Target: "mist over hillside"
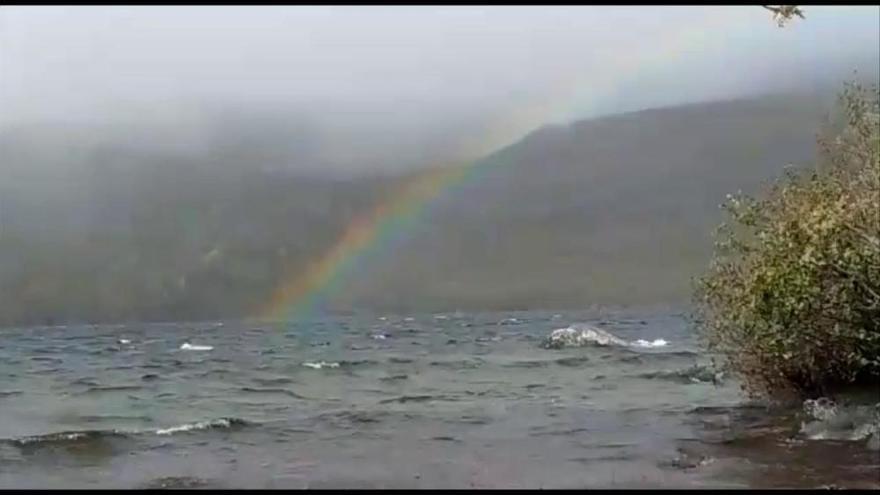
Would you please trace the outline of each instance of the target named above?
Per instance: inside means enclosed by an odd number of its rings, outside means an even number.
[[[821,98],[816,94],[781,95],[647,110],[542,129],[477,164],[490,170],[435,206],[410,241],[356,282],[346,303],[363,302],[393,309],[474,308],[524,309],[534,307],[576,308],[592,304],[686,304],[692,276],[704,268],[708,259],[712,230],[722,218],[718,205],[728,192],[758,190],[762,182],[779,174],[785,165],[812,166],[815,159],[815,138],[834,98],[828,94]]]
[[[707,260],[710,232],[721,217],[717,205],[730,190],[752,190],[787,164],[809,165],[815,156],[815,136],[833,101],[832,91],[771,96],[652,109],[543,128],[475,163],[480,177],[440,196],[400,242],[362,261],[361,266],[327,302],[332,309],[428,310],[580,307],[595,304],[681,303],[687,296],[689,279]],[[0,133],[0,154],[7,179],[0,184],[0,324],[58,321],[185,320],[246,316],[268,300],[278,283],[298,273],[332,247],[354,217],[388,199],[411,174],[321,174],[277,165],[296,159],[321,161],[320,153],[309,153],[307,124],[256,117],[254,121],[230,119],[211,136],[204,150],[144,147],[138,140],[89,143],[67,133]],[[31,164],[57,161],[52,175]]]

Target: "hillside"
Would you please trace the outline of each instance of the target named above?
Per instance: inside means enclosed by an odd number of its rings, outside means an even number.
[[[331,303],[335,308],[370,307],[385,310],[507,309],[580,307],[595,304],[679,303],[686,300],[690,279],[707,261],[710,232],[721,216],[717,205],[728,191],[753,189],[788,163],[808,165],[815,155],[815,136],[832,97],[812,95],[777,96],[655,109],[543,128],[476,163],[480,177],[441,197],[397,248],[366,260],[363,271],[345,282]],[[324,177],[285,170],[278,164],[296,159],[296,149],[276,153],[260,140],[229,148],[238,131],[234,126],[213,141],[227,143],[224,153],[201,154],[118,145],[87,146],[75,140],[56,146],[36,133],[0,135],[0,171],[8,174],[0,187],[0,324],[82,321],[174,319],[187,320],[245,316],[267,299],[284,272],[295,273],[332,245],[350,220],[391,192],[402,177]],[[35,162],[63,163],[76,172],[46,176],[27,172]]]
[[[688,300],[691,276],[703,268],[708,259],[712,230],[721,218],[718,205],[729,191],[757,189],[764,180],[780,173],[786,163],[809,166],[815,157],[815,137],[831,100],[809,95],[786,95],[654,109],[541,129],[475,165],[490,168],[477,180],[436,204],[411,240],[396,251],[374,260],[372,272],[355,281],[340,303],[376,305],[392,309],[581,307],[592,304],[678,304]]]

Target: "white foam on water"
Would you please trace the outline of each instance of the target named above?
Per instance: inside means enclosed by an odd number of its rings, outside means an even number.
[[[216,420],[189,423],[164,429],[155,430],[156,435],[170,435],[175,433],[206,429],[211,428],[223,427],[226,428],[232,426],[233,421],[224,418]]]
[[[630,345],[637,347],[653,348],[656,347],[663,347],[668,345],[667,341],[663,339],[656,339],[652,341],[642,340],[644,339],[639,339],[630,343]]]
[[[314,369],[331,368],[338,368],[340,363],[330,362],[330,363],[323,361],[318,362],[306,362],[301,365]]]
[[[606,346],[613,345],[619,345],[624,346],[629,344],[627,342],[602,329],[585,324],[574,324],[569,327],[554,330],[546,339],[546,344],[553,348],[564,347],[582,347],[588,345]]]
[[[118,342],[120,344],[130,344],[131,342],[130,340],[126,339],[119,339]]]
[[[873,405],[841,405],[826,397],[804,401],[804,412],[811,421],[805,421],[801,423],[800,433],[810,440],[834,440],[867,441],[868,449],[875,449],[880,446],[880,403]]]
[[[197,345],[193,345],[187,342],[181,345],[180,350],[203,351],[207,351],[214,350],[212,346]]]
[[[651,341],[640,339],[630,342],[626,341],[607,331],[591,325],[585,324],[574,324],[566,328],[555,329],[545,340],[545,344],[551,347],[582,347],[586,345],[609,346],[624,346],[648,348],[665,347],[670,343],[663,339],[656,339]]]

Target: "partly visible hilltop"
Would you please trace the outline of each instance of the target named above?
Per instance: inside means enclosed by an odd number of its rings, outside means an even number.
[[[834,97],[830,94],[792,94],[653,109],[544,128],[475,164],[486,172],[439,200],[395,252],[368,259],[366,265],[331,301],[336,308],[369,307],[385,310],[507,309],[582,307],[593,304],[679,303],[687,299],[690,279],[708,260],[711,230],[721,217],[717,206],[728,192],[752,189],[790,163],[808,166],[815,155],[815,136]],[[221,318],[244,316],[267,299],[285,271],[296,272],[329,248],[354,216],[391,194],[402,178],[393,176],[335,178],[286,171],[278,165],[294,158],[295,152],[273,153],[266,143],[238,146],[236,154],[184,153],[126,145],[90,145],[75,141],[59,144],[32,131],[0,134],[0,156],[6,176],[0,186],[0,324],[88,321]],[[52,177],[29,174],[42,161],[64,163],[76,159],[80,172]],[[234,126],[212,142],[234,143]],[[319,160],[311,148],[307,159]]]

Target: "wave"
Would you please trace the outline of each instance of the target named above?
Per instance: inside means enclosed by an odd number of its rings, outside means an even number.
[[[390,363],[401,364],[406,364],[414,362],[414,359],[393,356],[388,358],[388,362]]]
[[[303,366],[315,369],[330,368],[339,368],[341,364],[334,362],[329,362],[321,361],[319,362],[306,362],[302,363],[302,367]]]
[[[40,362],[44,362],[59,363],[63,361],[61,358],[54,357],[50,356],[34,356],[30,358],[32,362],[33,361]]]
[[[104,441],[113,438],[123,438],[127,436],[126,432],[115,430],[84,430],[80,431],[68,431],[20,437],[11,439],[4,439],[3,442],[8,443],[20,448],[26,448],[31,449],[41,447],[61,446],[75,444],[79,444]]]
[[[87,390],[82,393],[101,392],[128,391],[140,390],[142,387],[139,385],[129,384],[131,385],[99,385],[89,385]]]
[[[548,348],[555,349],[567,347],[582,347],[590,345],[599,346],[608,346],[612,345],[623,346],[629,345],[626,341],[615,336],[607,331],[585,324],[576,324],[568,327],[554,330],[551,333],[543,342],[543,347]]]
[[[279,377],[272,377],[266,378],[260,377],[254,378],[254,381],[262,385],[278,385],[291,383],[294,381],[290,378],[281,376]]]
[[[550,362],[541,360],[525,360],[523,361],[516,361],[508,363],[502,365],[502,367],[509,368],[536,368],[545,367],[549,366]]]
[[[640,339],[630,342],[620,338],[603,329],[587,324],[574,324],[568,327],[554,330],[542,341],[542,348],[555,349],[570,347],[598,346],[603,347],[611,346],[626,347],[642,347],[647,348],[664,347],[669,344],[665,339],[657,339],[650,341]]]
[[[221,418],[213,420],[190,423],[185,424],[168,428],[155,430],[154,434],[161,435],[171,435],[178,433],[214,429],[231,429],[251,425],[252,423],[238,418],[231,417],[227,418]]]
[[[393,375],[380,378],[380,381],[388,382],[393,381],[404,380],[408,379],[408,375],[404,374],[400,374],[396,375]]]
[[[374,365],[379,363],[374,360],[366,359],[360,360],[342,360],[338,362],[340,367],[352,367],[359,366]]]
[[[802,410],[810,421],[801,421],[800,433],[810,440],[838,440],[861,441],[867,440],[867,446],[873,450],[880,450],[880,403],[872,405],[857,404],[847,405],[839,404],[828,398],[823,397],[816,399],[805,400]]]
[[[589,362],[588,358],[584,356],[580,356],[576,357],[569,357],[557,359],[555,363],[560,366],[571,367],[579,367]]]
[[[406,395],[380,401],[379,404],[394,403],[425,402],[441,400],[439,401],[455,401],[458,399],[445,395]]]
[[[186,342],[180,346],[179,350],[202,351],[209,351],[213,350],[213,346],[195,345],[190,344],[189,342]]]
[[[483,363],[483,360],[478,359],[476,360],[462,360],[440,361],[433,361],[429,362],[429,365],[434,367],[458,369],[472,369],[480,367]]]
[[[208,481],[200,478],[184,477],[163,477],[149,481],[141,487],[146,490],[163,489],[185,489],[202,488],[206,487],[209,483]]]
[[[66,431],[20,437],[8,439],[0,439],[0,443],[6,443],[22,448],[48,447],[106,441],[112,439],[123,439],[145,434],[170,435],[194,431],[214,429],[229,429],[252,425],[253,423],[237,418],[230,417],[206,421],[189,423],[162,429],[152,430],[123,430],[119,429],[97,430],[82,430]]]
[[[344,428],[350,428],[359,425],[374,423],[380,423],[382,419],[388,416],[388,413],[384,411],[362,411],[347,410],[343,411],[332,411],[320,414],[316,417],[319,421],[331,423]]]
[[[289,396],[294,398],[301,399],[309,399],[290,390],[279,388],[263,388],[245,387],[241,387],[240,390],[244,392],[252,393],[275,394],[281,394]]]
[[[630,343],[630,345],[637,347],[653,348],[654,347],[663,347],[669,344],[665,339],[656,339],[652,341],[648,341],[640,339]]]
[[[78,417],[80,421],[88,423],[98,423],[106,421],[133,421],[146,422],[148,423],[153,422],[153,418],[146,415],[135,416],[123,415],[85,415]]]
[[[517,318],[507,318],[497,322],[497,325],[517,325],[523,323],[523,321]]]
[[[637,375],[641,378],[668,380],[689,384],[690,383],[719,383],[724,379],[724,374],[707,365],[695,365],[691,367],[679,370],[669,370],[648,372]]]

